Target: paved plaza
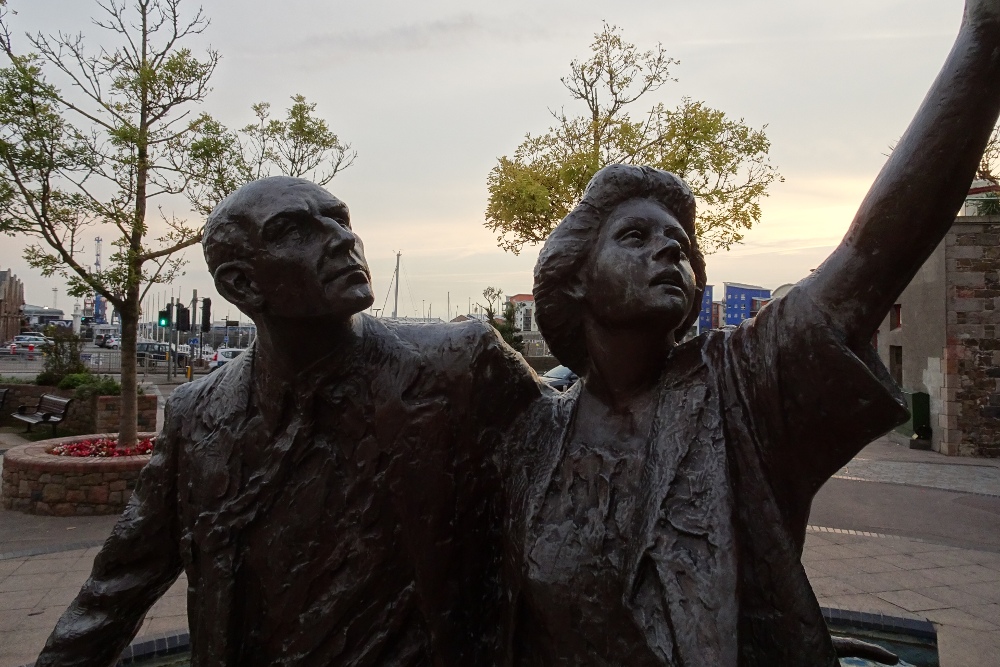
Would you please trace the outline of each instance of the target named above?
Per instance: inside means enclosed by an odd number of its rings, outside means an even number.
[[[882,439],[875,441],[838,474],[834,484],[856,484],[848,492],[869,492],[879,498],[884,489],[912,489],[935,504],[943,494],[976,501],[980,516],[994,523],[978,529],[982,539],[963,534],[966,539],[951,539],[946,530],[923,540],[886,532],[853,530],[845,525],[809,525],[803,561],[821,606],[932,621],[937,629],[943,667],[1000,667],[1000,540],[990,540],[1000,526],[1000,461],[948,458],[935,453],[914,451]],[[112,527],[116,517],[38,517],[0,510],[0,667],[16,667],[30,663],[37,655],[54,624],[86,579],[99,546]],[[186,579],[182,576],[149,612],[137,638],[186,631]],[[19,441],[16,434],[0,432],[0,451]],[[814,506],[814,515],[837,516]],[[818,495],[817,504],[832,502]],[[891,516],[879,525],[893,525]]]

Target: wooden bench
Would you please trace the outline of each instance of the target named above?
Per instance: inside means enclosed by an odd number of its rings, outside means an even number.
[[[73,399],[44,393],[36,406],[30,406],[22,405],[18,407],[18,411],[11,415],[16,419],[23,421],[28,424],[27,431],[30,432],[33,425],[38,423],[51,424],[53,437],[56,435],[56,425],[64,419],[69,406]]]

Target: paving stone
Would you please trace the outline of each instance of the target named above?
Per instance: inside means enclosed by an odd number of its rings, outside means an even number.
[[[921,556],[916,556],[904,553],[895,553],[890,555],[884,555],[875,557],[876,560],[896,567],[902,570],[913,571],[939,567],[941,566],[925,559]]]
[[[998,664],[997,658],[1000,654],[1000,632],[988,632],[972,630],[952,626],[940,629],[938,635],[938,644],[940,656],[940,664],[946,667],[990,667]]]
[[[38,605],[45,595],[45,591],[33,590],[21,590],[17,591],[4,592],[0,597],[2,600],[3,608],[7,610],[15,610],[32,609]]]
[[[934,587],[917,589],[915,592],[930,598],[936,600],[946,606],[961,607],[967,605],[985,604],[986,600],[958,587],[946,586],[936,586]]]
[[[993,603],[988,604],[972,605],[963,605],[959,607],[960,610],[997,626],[1000,626],[1000,604]],[[996,657],[1000,658],[1000,654]]]
[[[819,577],[810,579],[810,583],[815,593],[818,597],[827,597],[839,595],[854,594],[861,593],[862,591],[834,577]]]
[[[12,559],[8,560],[0,560],[0,580],[13,573],[25,562],[25,559]]]
[[[912,619],[923,620],[923,616],[908,611],[898,606],[888,602],[872,594],[860,593],[861,594],[839,595],[819,598],[820,605],[828,607],[908,618]]]
[[[830,560],[844,558],[855,558],[864,555],[848,547],[840,544],[823,546],[811,550],[812,554],[821,558]]]
[[[956,590],[968,593],[971,596],[982,600],[988,603],[1000,603],[1000,587],[993,584],[988,585],[979,583],[973,584],[962,584],[951,587]]]
[[[926,577],[941,584],[950,585],[991,582],[1000,580],[1000,572],[978,565],[968,565],[944,568],[934,568],[919,571]]]
[[[996,624],[986,621],[960,609],[954,608],[943,608],[941,609],[929,610],[922,612],[927,618],[936,624],[950,626],[954,626],[971,630],[988,631],[995,631],[999,629]]]
[[[976,564],[976,560],[970,556],[970,552],[955,550],[941,550],[936,551],[921,553],[920,559],[942,567]]]
[[[881,593],[877,596],[890,603],[912,612],[919,612],[934,609],[938,609],[950,606],[937,600],[933,599],[911,590],[901,590]]]
[[[4,594],[15,591],[24,591],[28,590],[43,593],[50,589],[58,587],[65,577],[65,573],[61,572],[53,573],[25,574],[27,575],[15,574],[6,577],[0,584],[0,594]]]
[[[69,558],[47,559],[30,559],[21,566],[17,571],[18,576],[29,574],[62,573],[75,569],[80,561],[80,557],[67,557]]]
[[[849,583],[864,592],[876,594],[889,591],[912,590],[916,588],[927,587],[940,583],[926,577],[924,573],[932,570],[923,570],[918,572],[908,572],[860,573],[848,579]]]

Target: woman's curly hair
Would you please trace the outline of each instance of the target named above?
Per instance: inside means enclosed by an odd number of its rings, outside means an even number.
[[[674,174],[650,167],[617,164],[605,167],[596,173],[590,181],[580,202],[556,227],[545,242],[534,270],[534,296],[538,326],[554,355],[562,363],[581,375],[586,371],[588,356],[582,328],[582,307],[579,302],[578,289],[580,276],[597,241],[600,229],[616,206],[628,200],[638,198],[652,199],[665,207],[680,223],[692,242],[689,257],[696,278],[696,292],[688,315],[677,331],[686,332],[698,318],[707,279],[705,261],[697,243],[695,223],[695,200],[688,186]]]

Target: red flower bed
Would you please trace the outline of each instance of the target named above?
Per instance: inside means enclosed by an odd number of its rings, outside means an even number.
[[[78,441],[56,446],[49,453],[55,455],[77,457],[116,457],[146,455],[151,454],[155,438],[147,438],[142,440],[134,447],[119,448],[116,438],[98,438],[96,439]]]

